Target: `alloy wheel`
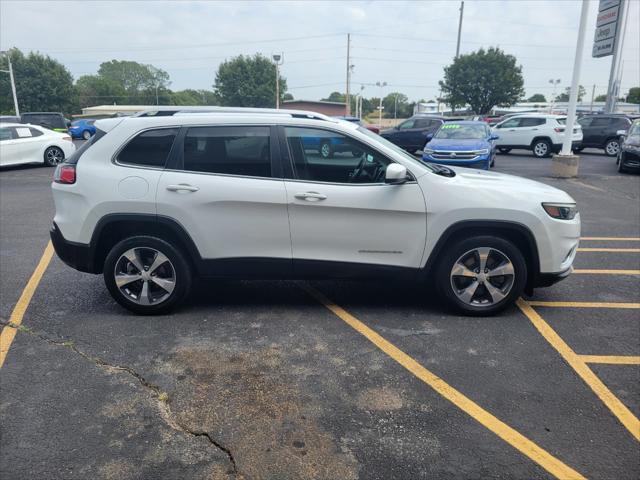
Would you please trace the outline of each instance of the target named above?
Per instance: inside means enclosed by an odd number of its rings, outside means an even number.
[[[168,299],[176,287],[176,275],[174,266],[165,254],[155,249],[148,247],[137,247],[128,250],[121,255],[115,265],[114,274],[115,283],[122,295],[132,302],[141,305],[157,305]]]
[[[548,152],[548,147],[547,143],[543,142],[538,142],[534,147],[534,152],[537,156],[542,157],[544,157]]]
[[[56,147],[50,147],[46,152],[46,157],[48,161],[51,165],[56,165],[60,163],[64,160],[64,154],[60,148]]]
[[[461,255],[454,264],[450,274],[451,287],[459,300],[468,305],[475,307],[487,307],[495,305],[508,296],[514,284],[515,272],[512,262],[504,253],[496,249],[488,247],[479,247],[468,251]]]
[[[611,156],[617,155],[619,151],[619,143],[616,141],[610,141],[606,143],[605,149],[606,153]]]

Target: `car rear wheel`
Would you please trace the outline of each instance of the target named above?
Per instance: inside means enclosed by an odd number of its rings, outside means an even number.
[[[532,150],[535,157],[540,158],[548,157],[551,153],[551,145],[549,141],[544,139],[540,140],[536,140],[532,146]]]
[[[498,151],[502,154],[508,154],[511,150],[511,148],[498,148]]]
[[[145,236],[138,236],[125,239],[115,245],[106,257],[103,274],[105,283],[113,298],[121,305],[134,313],[146,315],[162,314],[170,310],[182,301],[189,292],[191,284],[191,269],[183,254],[171,244],[157,237]]]
[[[611,139],[606,142],[605,147],[604,149],[607,156],[617,156],[620,149],[619,140],[615,139]]]
[[[91,134],[88,130],[84,130],[86,131],[83,131],[82,136],[84,140],[89,140],[91,138]]]
[[[329,158],[333,156],[333,150],[330,143],[327,141],[323,141],[320,145],[320,155],[324,158]]]
[[[56,166],[64,161],[65,157],[64,153],[61,148],[55,146],[51,146],[45,150],[44,155],[44,161],[46,165],[51,166]]]
[[[524,257],[515,245],[504,239],[492,236],[478,236],[461,240],[447,250],[439,265],[436,276],[440,292],[454,309],[464,314],[478,316],[495,314],[513,303],[521,294],[526,283],[527,269]]]

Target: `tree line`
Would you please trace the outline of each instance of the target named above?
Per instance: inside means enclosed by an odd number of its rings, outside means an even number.
[[[81,76],[75,81],[67,68],[58,61],[38,52],[25,53],[15,48],[9,51],[13,68],[20,111],[58,111],[67,114],[76,113],[85,107],[103,104],[164,105],[212,105],[269,108],[275,106],[276,81],[274,64],[265,56],[258,54],[251,56],[239,55],[220,64],[215,74],[215,79],[211,89],[187,89],[175,91],[170,88],[171,82],[167,72],[152,65],[132,61],[112,60],[101,63],[96,74]],[[457,57],[451,65],[444,67],[444,77],[439,83],[441,94],[439,99],[430,99],[427,103],[443,102],[454,109],[469,105],[474,113],[487,113],[495,106],[508,106],[525,99],[522,69],[513,55],[507,54],[498,48],[491,47]],[[407,96],[399,92],[391,92],[382,99],[383,113],[386,118],[406,118],[412,114],[416,102],[410,102]],[[0,114],[13,114],[13,104],[9,76],[3,73],[0,77]],[[361,102],[363,117],[372,113],[379,107],[380,97],[363,98]],[[287,80],[280,75],[280,103],[294,98],[287,90]],[[640,87],[633,87],[625,100],[634,103],[640,103]],[[345,94],[335,91],[322,100],[345,103]],[[532,102],[547,102],[543,94],[535,94],[525,100]],[[555,101],[568,101],[569,88],[556,96]],[[7,70],[6,55],[0,57],[0,69]],[[356,96],[351,96],[351,111],[356,113]],[[580,86],[579,100],[586,95],[584,87]]]

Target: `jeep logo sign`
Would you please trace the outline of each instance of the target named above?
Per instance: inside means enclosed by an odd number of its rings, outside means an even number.
[[[620,7],[620,0],[600,0],[598,13],[596,23],[596,29],[594,37],[594,42],[592,52],[592,57],[596,58],[606,56],[613,54],[615,48],[618,22]]]

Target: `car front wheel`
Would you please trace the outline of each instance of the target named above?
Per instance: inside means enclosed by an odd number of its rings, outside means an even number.
[[[604,149],[607,156],[617,156],[619,152],[620,148],[619,141],[616,139],[611,139],[607,141],[607,142]]]
[[[511,150],[511,148],[498,148],[498,151],[502,154],[508,154]]]
[[[114,246],[106,257],[103,274],[105,283],[113,298],[121,305],[134,313],[146,315],[162,314],[170,310],[183,300],[189,292],[191,284],[191,270],[183,254],[171,244],[159,238],[150,236],[137,236],[122,240]]]
[[[83,131],[82,136],[84,140],[89,140],[91,136],[91,134],[88,130],[84,130],[86,131]]]
[[[526,283],[527,269],[524,257],[515,245],[504,239],[492,236],[478,236],[461,240],[446,251],[437,271],[437,280],[438,288],[451,307],[464,314],[478,316],[495,314],[513,303],[521,294]]]

